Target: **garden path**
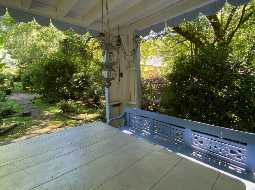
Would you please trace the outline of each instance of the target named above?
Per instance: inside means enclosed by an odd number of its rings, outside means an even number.
[[[32,113],[31,114],[32,119],[38,119],[40,116],[42,112],[37,108],[33,106],[33,103],[32,100],[40,96],[36,94],[20,93],[15,93],[9,96],[8,97],[9,100],[14,100],[18,102],[22,107],[23,108],[23,112],[24,114],[28,113]]]

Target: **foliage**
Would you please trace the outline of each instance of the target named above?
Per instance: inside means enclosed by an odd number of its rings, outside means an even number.
[[[156,78],[162,76],[160,75],[165,75],[165,65],[163,61],[163,65],[161,62],[161,58],[160,54],[161,48],[163,45],[164,44],[160,37],[155,39],[153,38],[149,39],[143,38],[140,43],[141,55],[141,72],[142,76],[144,79],[151,78]],[[158,65],[158,63],[159,61],[162,65]],[[157,62],[157,65],[151,63],[154,63]]]
[[[71,100],[64,100],[60,101],[58,104],[57,102],[57,107],[64,113],[79,113],[81,108],[79,104],[75,101]]]
[[[173,26],[172,31],[180,35],[185,40],[187,40],[194,45],[195,54],[197,49],[202,49],[210,44],[212,46],[218,47],[219,46],[227,48],[231,43],[237,32],[247,24],[254,22],[255,16],[254,12],[255,10],[255,2],[254,0],[250,3],[242,6],[237,7],[226,4],[222,11],[221,11],[216,14],[200,17],[196,21],[190,22],[185,22],[179,26]]]
[[[68,102],[72,102],[78,108],[76,114],[75,112],[73,113],[78,115],[81,114],[85,114],[85,113],[92,116],[98,117],[102,110],[101,110],[96,107],[91,107],[91,108],[85,105],[81,102],[80,101],[68,100],[61,100],[60,102],[56,103],[51,103],[47,102],[47,100],[43,98],[37,98],[33,100],[33,105],[37,108],[41,110],[43,112],[47,113],[51,115],[55,115],[57,119],[66,118],[60,113],[63,112],[60,108],[60,107],[62,103],[64,104]]]
[[[1,73],[4,67],[6,65],[4,64],[0,62],[0,71]]]
[[[56,103],[49,103],[46,98],[40,97],[42,98],[35,98],[33,101],[33,103],[34,107],[35,107],[43,112],[46,112],[52,114],[56,114],[60,112],[60,110],[57,106]]]
[[[180,117],[242,130],[255,132],[255,106],[254,101],[255,93],[254,89],[255,63],[254,59],[255,51],[255,1],[253,0],[249,4],[237,7],[226,4],[224,8],[216,14],[207,16],[202,16],[195,20],[190,22],[184,22],[180,25],[168,28],[165,35],[142,43],[148,43],[148,45],[143,45],[141,52],[146,54],[142,57],[146,57],[149,52],[156,52],[156,55],[162,57],[166,66],[162,76],[167,78],[168,82],[168,86],[162,90],[161,105],[155,110]],[[145,97],[151,97],[155,91],[151,92],[145,90]],[[154,106],[151,102],[147,107]]]
[[[33,108],[38,109],[43,113],[34,121],[31,117],[15,116],[8,117],[3,119],[3,125],[6,126],[10,125],[14,123],[18,125],[18,126],[10,131],[6,134],[0,136],[0,141],[4,141],[6,142],[14,140],[22,137],[22,139],[28,138],[32,136],[37,135],[53,132],[59,128],[68,127],[74,127],[82,123],[92,122],[99,119],[101,112],[96,108],[88,108],[84,105],[84,111],[82,111],[87,113],[85,118],[82,120],[77,121],[77,120],[71,118],[65,117],[55,103],[50,104],[43,98],[37,98],[33,100]],[[22,112],[20,110],[15,108],[18,113]],[[18,108],[18,106],[13,106]]]
[[[3,100],[5,101],[0,101],[0,119],[2,119],[6,117],[22,111],[22,109],[20,105],[15,101],[7,100]]]
[[[8,13],[8,11],[5,15],[1,16],[0,17],[0,48],[2,48],[4,44],[6,37],[7,33],[11,30],[14,25],[15,27],[16,22],[15,21]]]
[[[3,118],[11,115],[15,113],[16,112],[12,109],[13,108],[2,103],[0,103],[0,107],[1,105],[0,110],[0,118]]]
[[[14,59],[18,60],[18,66],[25,69],[24,66],[40,61],[43,57],[47,57],[48,55],[53,53],[57,51],[59,46],[59,41],[63,39],[64,37],[63,33],[59,31],[53,26],[45,27],[41,26],[34,21],[26,23],[20,23],[13,26],[11,30],[6,33],[4,40],[4,45],[5,49],[7,49]]]
[[[58,51],[40,60],[36,63],[28,65],[21,76],[24,88],[31,88],[40,94],[44,95],[50,101],[56,101],[72,99],[75,100],[81,100],[91,105],[100,104],[102,92],[101,69],[100,63],[101,59],[100,44],[93,39],[88,42],[88,39],[91,38],[89,34],[82,36],[75,34],[72,32],[67,32],[64,40],[60,42],[61,45]]]
[[[12,77],[10,77],[6,76],[3,72],[3,68],[4,67],[0,68],[0,102],[2,102],[6,101],[6,95],[9,95],[10,94],[12,89],[11,90],[12,81]]]
[[[167,83],[166,79],[162,78],[149,78],[147,79],[143,79],[142,82],[142,87],[143,95],[142,99],[143,105],[143,109],[150,111],[160,111],[160,106],[161,108],[160,101],[161,93]]]
[[[102,95],[101,66],[102,59],[101,44],[89,34],[80,35],[76,34],[72,31],[63,32],[58,30],[52,25],[45,27],[38,24],[34,21],[26,23],[16,23],[14,19],[7,14],[0,19],[0,48],[7,56],[11,55],[10,59],[15,61],[9,63],[5,63],[5,59],[0,59],[0,98],[1,102],[0,109],[3,116],[0,120],[4,126],[15,123],[19,125],[4,136],[0,136],[0,140],[11,140],[26,135],[30,135],[34,130],[38,134],[65,126],[74,126],[81,122],[90,122],[99,118],[101,113],[98,108],[102,102]],[[15,92],[21,92],[22,88],[31,92],[36,92],[42,94],[42,98],[33,100],[34,108],[42,112],[37,119],[32,121],[32,117],[25,117],[19,116],[20,110],[6,98],[6,93],[10,88]],[[64,117],[56,103],[59,101],[64,102],[66,101],[74,103],[76,107],[75,114],[79,112],[78,116],[85,118],[80,121],[75,119]],[[15,112],[18,114],[13,115],[6,117],[8,115]]]
[[[40,63],[29,65],[27,69],[22,76],[23,85],[27,88],[30,84],[34,90],[40,94],[42,94],[50,100],[53,101],[60,99],[70,98],[69,88],[70,90],[71,86],[70,82],[74,73],[77,72],[78,68],[76,64],[67,60],[63,54],[58,54],[53,55],[48,58],[43,59]]]
[[[238,129],[250,131],[255,131],[255,74],[255,66],[245,60],[241,62],[235,59],[235,57],[229,56],[221,49],[216,49],[213,47],[208,47],[199,53],[197,59],[195,60],[190,56],[180,56],[176,62],[173,72],[168,77],[170,84],[164,91],[162,99],[162,105],[165,109],[164,111],[169,114],[184,118],[218,125]]]
[[[3,119],[3,123],[2,127],[9,126],[16,124],[17,127],[9,131],[3,135],[0,136],[0,141],[3,142],[9,142],[13,140],[21,137],[24,136],[29,129],[32,124],[32,120],[31,117],[15,116],[13,117],[8,117]]]
[[[0,90],[0,102],[2,102],[6,101],[6,93],[4,91]]]
[[[6,75],[0,72],[0,91],[4,92],[6,95],[10,95],[12,92],[12,91],[14,87],[13,78],[14,77]]]
[[[157,57],[159,55],[160,47],[162,47],[162,45],[163,45],[161,40],[152,38],[148,38],[150,39],[142,39],[140,43],[141,49],[141,65],[145,65],[147,60],[149,59],[147,58],[153,57]]]

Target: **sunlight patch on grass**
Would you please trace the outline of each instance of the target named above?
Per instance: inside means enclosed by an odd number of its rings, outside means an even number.
[[[53,114],[60,113],[60,110],[54,102],[54,104],[50,104],[46,102],[41,98],[38,98],[34,100],[33,101],[34,106],[38,108],[39,109],[44,112],[48,112]]]
[[[85,106],[82,106],[82,114],[71,114],[67,115],[60,112],[62,111],[58,108],[56,103],[51,104],[47,102],[42,98],[37,98],[32,101],[33,103],[33,107],[38,109],[42,112],[37,119],[32,119],[32,117],[16,116],[11,116],[4,119],[3,120],[4,125],[6,126],[14,124],[17,124],[17,127],[16,127],[4,135],[0,136],[0,142],[5,142],[12,141],[18,139],[24,139],[40,135],[46,133],[51,133],[67,127],[74,127],[80,124],[92,122],[101,119],[102,110],[95,108],[89,108]],[[7,103],[9,105],[18,113],[22,113],[23,109],[17,102],[12,100],[8,100]]]
[[[26,134],[31,128],[32,123],[32,119],[31,117],[15,116],[16,117],[11,117],[3,119],[2,127],[14,124],[17,124],[17,127],[13,129],[6,134],[4,135],[0,135],[0,141],[10,141],[14,139],[18,138]]]

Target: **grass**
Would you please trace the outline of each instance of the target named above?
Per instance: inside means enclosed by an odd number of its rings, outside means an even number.
[[[3,135],[0,135],[0,141],[3,142],[8,142],[21,137],[24,135],[28,134],[27,133],[31,128],[33,122],[31,117],[27,117],[17,116],[18,117],[13,117],[7,118],[3,120],[4,125],[9,125],[15,123],[18,125],[18,126],[7,133]]]
[[[13,124],[17,124],[17,127],[12,130],[6,134],[2,135],[0,135],[0,141],[10,141],[21,136],[26,133],[26,132],[27,126],[30,126],[32,123],[32,118],[30,117],[16,116],[13,116],[9,117],[2,119],[2,124],[1,122],[0,127],[4,127],[9,126]],[[6,100],[8,101],[4,102],[4,105],[10,107],[17,113],[21,113],[23,110],[23,109],[16,101],[12,100]]]
[[[1,117],[0,117],[1,120],[2,114],[2,111],[6,109],[8,110],[12,110],[16,113],[20,113],[24,110],[23,109],[16,101],[12,100],[8,100],[4,102],[0,102]],[[0,124],[0,128],[1,127],[1,123]],[[1,122],[2,121],[0,120],[0,122]]]
[[[38,108],[39,109],[44,112],[48,112],[52,114],[60,113],[60,109],[58,108],[56,103],[51,103],[53,104],[48,103],[42,98],[38,98],[34,100],[33,101],[34,106]]]
[[[12,108],[15,112],[19,113],[23,111],[23,109],[20,105],[20,103],[19,105],[16,101],[12,100],[7,100],[4,104],[7,106]]]
[[[61,113],[61,110],[57,106],[57,104],[52,104],[48,103],[42,98],[37,98],[33,100],[33,106],[41,112],[38,118],[31,119],[33,118],[31,117],[15,116],[6,118],[2,121],[5,125],[9,125],[14,123],[18,124],[18,126],[6,134],[1,136],[0,137],[0,141],[4,142],[8,142],[17,139],[23,139],[28,138],[42,134],[47,133],[51,133],[60,129],[68,127],[74,127],[78,125],[78,124],[92,122],[96,120],[100,120],[102,115],[101,111],[95,108],[87,108],[86,106],[82,107],[81,114],[73,114],[69,117]],[[7,101],[7,104],[12,106],[16,112],[21,113],[23,109],[17,102],[13,101]]]

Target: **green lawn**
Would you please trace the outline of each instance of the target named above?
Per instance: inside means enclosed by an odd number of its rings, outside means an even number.
[[[50,133],[66,127],[73,127],[79,124],[84,123],[92,122],[96,120],[100,120],[102,116],[101,110],[90,108],[83,107],[80,114],[76,114],[68,115],[62,114],[60,109],[58,108],[56,104],[50,104],[45,101],[41,98],[36,98],[38,99],[33,100],[33,104],[34,108],[37,108],[41,112],[37,119],[33,119],[30,115],[29,117],[19,116],[14,116],[3,119],[2,127],[8,125],[15,123],[19,125],[4,135],[0,135],[0,142],[5,142],[12,141],[16,139],[30,138],[31,137],[46,133]],[[14,108],[16,112],[20,113],[22,112],[22,108],[17,102],[13,101],[7,101],[6,103]]]
[[[28,128],[26,127],[32,125],[32,121],[31,117],[27,117],[19,116],[15,115],[17,116],[12,116],[4,118],[3,118],[1,123],[0,124],[0,128],[3,128],[9,126],[13,124],[17,124],[18,126],[4,135],[0,135],[0,141],[9,141],[19,137],[25,134],[25,130]],[[7,100],[6,102],[2,103],[1,102],[2,106],[11,107],[17,114],[22,113],[23,109],[16,101],[12,100]]]

